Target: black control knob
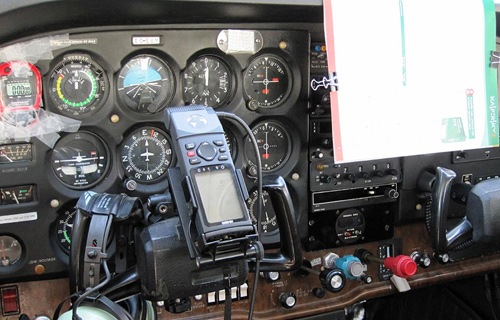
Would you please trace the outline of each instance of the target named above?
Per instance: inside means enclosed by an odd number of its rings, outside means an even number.
[[[441,264],[445,264],[449,262],[450,260],[449,255],[446,253],[441,254],[435,253],[434,254],[434,258]]]
[[[421,253],[416,251],[417,252],[413,252],[410,256],[415,262],[416,264],[422,268],[428,268],[431,264],[431,259],[430,255],[426,253],[422,254]]]
[[[249,176],[256,177],[257,175],[257,166],[253,165],[251,165],[247,167],[247,173]]]
[[[325,183],[330,183],[332,181],[332,177],[329,175],[323,174],[319,176],[319,178],[320,182]]]
[[[324,138],[321,142],[321,146],[328,149],[332,148],[332,140],[329,138]]]
[[[324,115],[326,111],[325,112],[325,108],[320,105],[317,105],[316,108],[314,108],[312,112],[317,115],[319,116]]]
[[[389,175],[394,176],[398,176],[399,173],[398,170],[394,169],[389,169],[385,171],[387,172],[386,173]]]
[[[354,183],[356,180],[356,175],[352,173],[347,173],[345,174],[344,174],[343,178],[346,180],[348,180]]]
[[[324,289],[320,288],[314,288],[312,291],[312,292],[316,297],[322,299],[320,298],[324,298],[325,294],[326,294]]]
[[[385,197],[386,197],[390,199],[397,199],[399,196],[399,192],[396,190],[392,188],[388,188],[384,191]]]
[[[294,293],[290,292],[285,292],[280,295],[280,300],[281,304],[284,308],[289,309],[294,307],[296,303],[296,297]]]
[[[265,282],[271,283],[279,280],[280,278],[281,277],[279,272],[274,271],[270,271],[268,272],[262,272],[260,273],[261,277],[262,277],[267,281]]]
[[[359,279],[360,281],[366,284],[369,284],[373,282],[373,277],[369,275],[363,274],[359,277]]]
[[[165,301],[165,305],[164,305],[166,310],[171,313],[182,313],[191,309],[191,299],[189,298],[177,298],[179,299]]]
[[[326,268],[319,274],[320,281],[323,287],[330,292],[335,293],[341,291],[344,287],[346,282],[346,278],[342,270],[337,268],[333,269]]]
[[[324,153],[320,151],[317,151],[312,154],[313,158],[318,159],[322,159],[324,157]]]
[[[359,178],[363,179],[367,180],[365,179],[369,179],[371,178],[371,174],[368,172],[359,172],[358,175]]]
[[[372,176],[381,178],[385,176],[385,173],[384,172],[379,170],[374,170],[376,171],[372,171]]]

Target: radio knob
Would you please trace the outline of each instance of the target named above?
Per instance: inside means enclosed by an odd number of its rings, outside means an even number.
[[[347,180],[348,180],[354,183],[356,181],[356,177],[355,174],[350,173],[346,173],[345,175],[344,173],[344,179]]]
[[[389,169],[386,171],[388,175],[394,176],[398,176],[399,173],[398,170],[394,169]]]
[[[371,174],[367,172],[359,172],[358,175],[361,179],[369,179],[371,178]]]
[[[376,170],[372,172],[372,174],[373,176],[381,178],[385,176],[385,173],[384,172],[379,170]]]
[[[332,177],[328,175],[324,174],[321,174],[319,178],[320,182],[325,183],[330,183],[332,181]]]
[[[284,308],[289,309],[294,307],[296,303],[296,297],[294,293],[290,292],[285,292],[280,295],[280,300],[281,304]]]

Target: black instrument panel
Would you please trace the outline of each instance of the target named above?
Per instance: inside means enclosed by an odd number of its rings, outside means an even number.
[[[63,132],[52,148],[33,137],[28,144],[4,143],[2,149],[7,156],[2,156],[0,187],[9,193],[10,198],[18,196],[22,186],[32,186],[29,200],[20,196],[0,207],[0,216],[5,224],[0,226],[0,236],[8,236],[9,245],[16,244],[16,261],[0,269],[0,282],[53,278],[66,275],[71,228],[72,206],[84,190],[112,193],[126,193],[146,201],[149,195],[161,193],[167,189],[166,170],[176,164],[176,157],[171,146],[171,138],[163,123],[163,109],[195,103],[234,113],[246,121],[250,128],[259,127],[259,134],[279,137],[269,146],[262,138],[261,152],[265,165],[264,172],[281,175],[287,180],[304,237],[307,230],[307,163],[299,160],[307,158],[307,129],[308,91],[309,67],[309,33],[305,31],[273,30],[259,30],[264,42],[261,51],[227,55],[217,47],[217,37],[222,29],[182,30],[167,30],[163,29],[110,31],[105,29],[95,29],[91,32],[69,32],[70,46],[53,51],[53,59],[40,60],[35,64],[42,76],[44,111],[81,121],[79,131],[70,133]],[[246,153],[246,134],[238,125],[223,119],[230,152],[236,166],[242,170],[249,190],[254,187],[255,169]],[[159,44],[146,44],[135,41],[139,33],[141,39],[159,38]],[[252,68],[252,79],[247,75]],[[7,219],[18,219],[11,224]],[[282,150],[279,156],[274,150]],[[26,229],[35,230],[27,234]]]

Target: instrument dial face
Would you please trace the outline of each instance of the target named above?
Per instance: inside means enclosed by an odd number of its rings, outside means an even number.
[[[284,60],[274,55],[263,55],[252,61],[246,71],[244,77],[244,88],[250,104],[256,104],[260,107],[267,108],[276,107],[284,103],[290,94],[292,82],[291,74]]]
[[[142,112],[155,113],[165,108],[172,99],[175,92],[175,77],[170,67],[162,60],[156,56],[148,55],[140,55],[133,58],[126,63],[119,73],[117,82],[118,96],[121,102],[133,110]]]
[[[81,54],[65,56],[62,60],[54,69],[50,77],[49,84],[49,95],[52,103],[62,114],[70,117],[79,119],[90,116],[96,112],[102,107],[108,92],[108,81],[104,71],[97,63],[91,60],[89,56]]]
[[[173,160],[173,154],[170,139],[166,133],[161,130],[154,127],[145,127],[137,130],[127,137],[123,145],[121,154],[122,164],[127,175],[137,181],[147,183],[154,182],[164,177]]]
[[[0,268],[5,268],[14,265],[21,258],[23,250],[21,245],[18,240],[10,236],[3,235],[5,236],[0,236]]]
[[[73,227],[74,217],[75,219],[76,210],[72,208],[72,209],[64,212],[57,223],[56,230],[57,243],[60,247],[66,254],[70,254],[71,244],[71,235]]]
[[[226,143],[228,147],[228,150],[233,160],[234,160],[237,154],[237,147],[238,147],[236,138],[232,131],[231,132],[228,128],[224,127],[224,135]]]
[[[287,161],[290,154],[291,145],[288,133],[286,131],[282,126],[275,122],[265,121],[255,126],[252,130],[257,142],[261,163],[262,170],[267,171],[273,171],[278,169]],[[253,147],[249,137],[246,141],[245,150],[248,162],[252,166],[256,165]]]
[[[32,161],[32,147],[30,143],[25,143],[21,144],[0,145],[0,164],[5,163],[19,162],[28,161]]]
[[[342,212],[337,219],[335,227],[339,240],[344,243],[351,244],[356,242],[364,235],[365,227],[365,220],[363,215],[360,210],[351,208]]]
[[[88,132],[80,132],[66,135],[56,143],[51,156],[51,162],[53,170],[60,182],[72,189],[84,189],[92,187],[101,181],[108,170],[109,164],[109,152],[103,141],[95,134]]]
[[[264,234],[269,234],[274,233],[278,231],[278,225],[277,221],[276,214],[272,205],[271,199],[267,191],[263,189],[262,194],[262,206],[261,229]],[[249,213],[253,223],[257,225],[258,207],[258,193],[256,189],[250,196],[247,202]]]
[[[227,64],[220,59],[212,56],[202,56],[191,62],[187,67],[183,74],[182,81],[183,90],[185,101],[190,104],[197,105],[203,105],[208,107],[217,108],[226,105],[229,101],[232,95],[233,82],[230,69]]]

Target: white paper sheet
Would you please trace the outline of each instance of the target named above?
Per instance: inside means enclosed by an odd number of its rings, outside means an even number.
[[[470,0],[379,0],[325,0],[325,31],[330,72],[335,72],[338,78],[339,90],[331,93],[335,162],[340,163],[439,152],[487,147],[498,145],[498,123],[496,70],[489,67],[490,51],[495,49],[495,9],[492,1]]]

